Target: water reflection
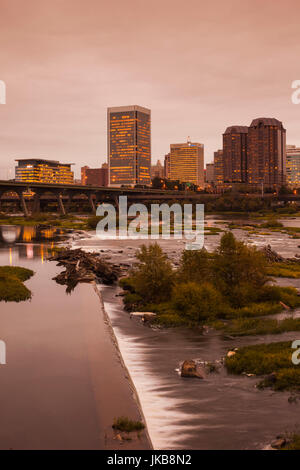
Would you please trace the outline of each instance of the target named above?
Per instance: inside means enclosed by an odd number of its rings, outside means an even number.
[[[53,228],[54,227],[0,225],[0,250],[6,259],[4,263],[11,266],[19,263],[18,260],[37,260],[43,264],[45,260],[55,254],[54,243],[64,238],[64,230]]]
[[[39,226],[28,226],[6,225],[0,225],[0,244],[12,244],[21,242],[25,243],[36,242],[40,242],[44,240],[51,240],[56,241],[62,238],[64,234],[64,230],[52,227]]]

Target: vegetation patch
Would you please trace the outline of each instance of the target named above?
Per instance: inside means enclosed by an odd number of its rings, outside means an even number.
[[[267,273],[268,262],[264,254],[255,248],[237,240],[231,232],[226,232],[221,238],[218,248],[212,253],[208,253],[205,249],[199,250],[187,250],[183,251],[178,268],[174,269],[169,259],[158,244],[143,246],[137,253],[137,263],[130,272],[128,277],[121,280],[120,284],[125,292],[123,298],[125,309],[129,311],[149,311],[157,313],[154,323],[166,326],[202,326],[206,323],[214,324],[219,320],[235,320],[245,318],[259,317],[279,313],[285,304],[291,308],[300,307],[300,299],[296,289],[269,285],[270,278]],[[296,326],[296,322],[283,322],[279,325],[273,323],[244,323],[240,321],[231,324],[229,328],[239,333],[256,331],[268,329],[278,331],[286,326],[289,331]]]
[[[231,336],[259,335],[274,334],[279,334],[284,332],[295,331],[300,331],[300,318],[292,319],[294,318],[288,318],[281,321],[273,319],[241,318],[234,320],[224,327],[224,332]]]
[[[135,431],[140,431],[144,429],[145,425],[140,421],[135,421],[128,418],[129,417],[121,416],[123,417],[115,418],[112,427],[113,429],[128,433]]]
[[[22,283],[27,280],[32,276],[33,276],[34,272],[28,269],[20,267],[0,266],[0,301],[6,301],[4,302],[13,301],[18,302],[28,300],[30,299],[32,295],[30,290]]]
[[[280,449],[282,450],[300,450],[300,434],[295,433],[290,435],[289,435],[285,445]]]
[[[225,365],[228,372],[235,374],[244,374],[267,375],[258,385],[259,388],[271,387],[275,390],[293,390],[300,391],[300,371],[299,366],[292,364],[292,356],[293,350],[291,347],[292,342],[279,342],[277,343],[263,344],[244,347],[237,350],[234,355],[225,358]]]
[[[300,263],[276,262],[267,266],[266,271],[268,275],[276,277],[298,278],[300,278]]]

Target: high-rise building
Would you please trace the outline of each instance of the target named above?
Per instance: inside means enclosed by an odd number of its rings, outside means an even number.
[[[15,180],[21,182],[31,182],[55,184],[74,184],[74,174],[71,168],[72,163],[68,164],[60,163],[59,161],[42,159],[28,158],[30,159],[15,159],[19,163],[15,168]]]
[[[171,144],[170,147],[170,173],[169,178],[172,180],[178,180],[181,182],[189,182],[204,187],[204,146],[200,143],[193,143],[188,140],[187,143]]]
[[[210,184],[214,183],[214,163],[208,163],[207,165],[206,163],[206,168],[205,179],[206,183]]]
[[[154,177],[164,178],[164,167],[161,163],[158,159],[156,164],[151,166],[151,179],[156,178]]]
[[[300,148],[298,148],[294,145],[287,145],[286,150],[286,172],[287,184],[291,185],[295,187],[299,187],[300,185]]]
[[[214,181],[216,185],[222,185],[224,182],[224,178],[223,159],[223,150],[218,150],[214,152]]]
[[[223,175],[225,183],[243,183],[247,181],[247,146],[248,126],[232,126],[227,128],[223,136]]]
[[[108,108],[107,115],[108,144],[109,185],[116,186],[142,184],[150,185],[151,147],[151,110],[135,105],[129,106]]]
[[[259,118],[253,120],[248,130],[247,170],[248,182],[254,184],[263,184],[268,186],[281,185],[285,184],[286,178],[286,132],[281,121],[273,118]]]
[[[164,175],[166,179],[170,179],[170,153],[169,153],[165,155],[164,162]]]
[[[108,169],[106,166],[106,168],[102,166],[102,168],[90,168],[87,166],[85,166],[81,168],[81,183],[82,185],[103,186],[108,186]]]

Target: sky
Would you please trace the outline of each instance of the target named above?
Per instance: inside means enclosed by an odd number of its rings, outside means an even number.
[[[287,143],[300,146],[300,105],[292,104],[292,82],[300,78],[300,0],[251,0],[113,0],[0,0],[0,79],[6,83],[6,105],[0,104],[0,178],[14,177],[15,158],[46,158],[75,163],[76,177],[79,176],[81,166],[99,167],[107,159],[106,114],[107,107],[137,104],[152,109],[152,162],[163,159],[171,143],[185,142],[189,136],[192,141],[204,143],[206,163],[212,161],[214,151],[222,147],[222,134],[229,125],[250,125],[252,119],[259,117],[274,117],[282,121],[287,131]]]

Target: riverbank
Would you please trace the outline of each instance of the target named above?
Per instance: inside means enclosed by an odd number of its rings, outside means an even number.
[[[32,291],[32,300],[17,304],[13,302],[1,303],[0,319],[1,325],[1,338],[5,341],[7,349],[7,364],[1,367],[0,412],[3,425],[0,430],[0,449],[7,449],[148,449],[152,446],[146,430],[127,434],[111,428],[116,417],[126,416],[135,421],[144,420],[134,387],[120,355],[117,343],[99,297],[91,285],[79,284],[71,295],[66,295],[64,286],[58,285],[51,279],[61,271],[53,262],[46,262],[39,257],[24,258],[18,246],[0,249],[0,265],[21,265],[37,273],[25,284]]]

